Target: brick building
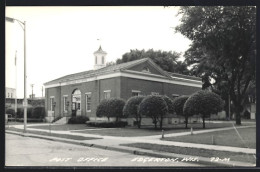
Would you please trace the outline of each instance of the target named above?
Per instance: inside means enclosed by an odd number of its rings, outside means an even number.
[[[95,57],[95,69],[79,73],[68,75],[51,81],[44,84],[45,86],[45,107],[49,117],[52,119],[58,116],[68,117],[82,115],[90,117],[90,120],[96,120],[96,109],[101,100],[113,97],[121,98],[126,100],[132,96],[145,95],[166,95],[171,98],[182,95],[189,95],[201,89],[202,83],[200,78],[172,73],[167,72],[163,70],[150,59],[148,58],[133,61],[121,64],[109,66],[105,66],[105,61],[106,53],[100,47],[99,50],[94,53]]]

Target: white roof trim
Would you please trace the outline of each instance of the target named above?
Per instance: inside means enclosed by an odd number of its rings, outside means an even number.
[[[81,83],[89,82],[97,80],[112,78],[117,77],[126,77],[130,78],[146,80],[153,81],[168,83],[173,84],[182,85],[202,88],[202,83],[201,81],[191,80],[188,82],[183,79],[184,80],[172,80],[163,76],[159,75],[150,74],[139,72],[141,73],[132,72],[125,71],[127,72],[121,71],[122,72],[118,71],[117,72],[95,76],[88,78],[81,79],[69,81],[67,81],[55,84],[47,85],[46,84],[45,88],[51,88],[61,86],[76,84]],[[139,74],[142,73],[142,75]]]

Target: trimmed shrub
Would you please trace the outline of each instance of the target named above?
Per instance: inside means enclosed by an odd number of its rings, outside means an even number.
[[[162,97],[165,101],[168,107],[168,113],[173,114],[174,113],[173,100],[168,97],[169,96],[163,95]]]
[[[15,110],[11,108],[8,108],[5,113],[11,115],[13,119],[15,116]]]
[[[116,117],[116,121],[120,120],[118,119],[122,117],[123,117],[123,110],[125,103],[126,102],[122,99],[118,98],[111,98],[101,101],[101,102],[97,108],[96,116],[101,117],[107,117],[109,122],[110,117]]]
[[[195,93],[188,98],[184,105],[184,114],[189,116],[201,114],[203,119],[203,128],[205,128],[205,118],[210,116],[210,114],[214,114],[219,112],[223,109],[224,103],[220,96],[212,92],[202,90]]]
[[[68,124],[85,124],[88,120],[89,122],[89,118],[86,116],[75,116],[77,117],[72,117],[68,120]]]
[[[17,118],[24,118],[24,108],[23,107],[19,107],[18,109],[17,107]],[[27,118],[32,118],[32,112],[33,108],[31,107],[27,107]]]
[[[125,127],[128,123],[125,121],[111,121],[113,122],[109,121],[88,121],[86,122],[87,126],[97,127],[106,128],[116,128]]]
[[[185,117],[185,121],[186,127],[187,129],[188,120],[188,116],[189,118],[188,114],[186,115],[184,115],[183,110],[184,105],[187,100],[189,97],[190,96],[179,96],[181,97],[177,97],[173,100],[173,104],[174,112],[178,115],[183,116]]]
[[[162,129],[162,125],[163,117],[168,111],[168,107],[167,104],[164,99],[160,96],[158,96],[150,95],[143,99],[141,103],[140,102],[139,113],[142,115],[151,117],[155,126],[156,129],[157,127],[157,123],[159,120],[160,124],[160,129]]]
[[[104,99],[104,101],[103,99],[97,107],[96,114],[97,117],[104,117],[108,110],[108,105],[107,104],[108,100],[106,99]]]
[[[130,97],[127,101],[123,109],[123,116],[126,117],[134,117],[136,121],[138,128],[142,127],[141,126],[141,118],[142,120],[141,116],[138,111],[139,107],[140,104],[145,97],[143,96],[132,96],[134,97]]]
[[[38,106],[40,107],[34,107],[32,110],[32,118],[41,119],[43,119],[45,116],[45,107]]]

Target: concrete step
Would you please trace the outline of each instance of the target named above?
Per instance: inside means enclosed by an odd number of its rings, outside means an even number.
[[[68,118],[66,117],[62,117],[62,118],[55,122],[53,123],[56,124],[67,124],[68,122]]]

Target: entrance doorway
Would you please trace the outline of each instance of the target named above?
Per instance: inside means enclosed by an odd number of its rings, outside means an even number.
[[[79,89],[75,89],[72,93],[72,116],[77,116],[81,115],[81,91]]]

